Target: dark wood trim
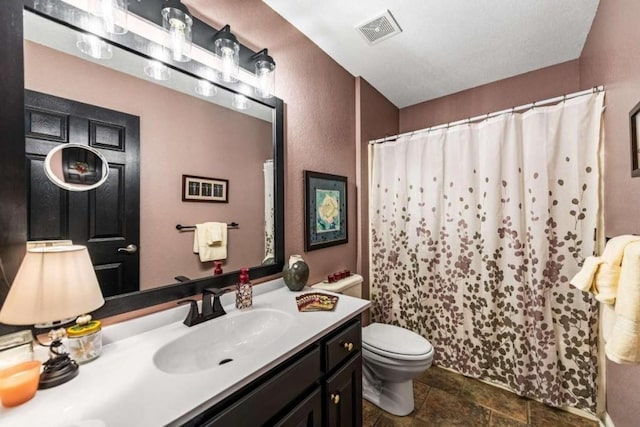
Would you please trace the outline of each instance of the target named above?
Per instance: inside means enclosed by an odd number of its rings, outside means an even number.
[[[636,125],[636,120],[640,111],[640,102],[635,105],[629,114],[631,151],[631,177],[640,177],[640,145],[638,139],[640,135],[639,134],[638,129]]]
[[[0,97],[2,101],[0,109],[0,133],[2,137],[0,144],[0,183],[10,185],[0,185],[0,255],[7,281],[12,282],[26,251],[25,247],[27,223],[26,192],[26,175],[24,119],[24,62],[22,45],[23,27],[23,10],[22,3],[17,1],[4,2],[0,16],[0,52],[3,59],[0,68]],[[0,301],[6,297],[9,287],[0,273]]]
[[[12,281],[25,252],[27,222],[24,117],[23,15],[23,7],[33,10],[34,0],[7,1],[0,16],[0,50],[3,60],[0,70],[0,97],[2,104],[0,123],[3,139],[0,145],[0,182],[12,185],[0,185],[0,198],[2,205],[0,212],[0,252],[8,280]],[[224,274],[173,284],[158,288],[107,298],[104,306],[92,314],[99,319],[195,295],[207,288],[223,288],[236,284],[238,272],[229,272]],[[249,273],[251,280],[281,273],[284,262],[284,118],[284,102],[278,98],[261,99],[248,96],[251,100],[273,108],[273,139],[276,193],[274,199],[276,216],[275,221],[275,264],[250,268]],[[199,21],[193,28],[193,39],[196,44],[210,44],[202,47],[212,51],[212,44],[207,42],[211,28]],[[135,53],[140,54],[131,46],[135,46],[135,37],[130,34],[126,37],[107,41]],[[173,68],[194,76],[199,75],[190,62],[169,64]],[[217,83],[222,88],[237,93],[243,88],[243,83],[223,84]],[[25,328],[24,326],[0,325],[0,335]],[[0,301],[4,299],[8,290],[0,276]],[[130,3],[132,12],[137,13],[135,5],[139,3],[151,4],[159,0]],[[54,19],[63,25],[67,24]]]

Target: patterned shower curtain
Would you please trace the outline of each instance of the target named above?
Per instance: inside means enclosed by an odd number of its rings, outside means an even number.
[[[265,251],[262,265],[274,263],[275,261],[275,241],[274,237],[275,233],[274,206],[274,164],[272,159],[268,159],[263,165],[264,183],[264,219],[264,243]]]
[[[554,106],[537,107],[522,114],[506,114],[481,122],[403,137],[395,141],[370,146],[371,166],[370,211],[371,225],[371,294],[374,321],[395,324],[412,330],[429,339],[436,349],[434,363],[473,377],[483,378],[554,406],[570,406],[596,412],[598,365],[598,306],[591,294],[583,293],[569,285],[569,280],[577,273],[585,257],[594,252],[599,214],[599,149],[604,92],[575,98]]]

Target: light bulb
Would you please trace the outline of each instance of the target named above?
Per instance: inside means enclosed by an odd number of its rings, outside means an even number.
[[[171,50],[171,58],[175,61],[182,62],[186,62],[190,60],[190,55],[192,38],[191,29],[193,21],[186,7],[179,2],[173,7],[166,7],[162,9],[163,27],[166,31],[166,46]]]
[[[239,52],[240,48],[235,37],[230,31],[229,26],[225,26],[216,37],[214,44],[215,50],[215,54],[219,57],[221,64],[218,73],[220,80],[229,83],[234,83],[238,81],[239,69]]]
[[[234,51],[229,48],[222,48],[222,80],[225,82],[235,82],[236,80],[234,76],[235,67],[234,60]]]
[[[183,49],[186,43],[184,30],[185,24],[177,19],[173,19],[169,22],[171,26],[169,32],[169,43],[172,54],[172,58],[176,61],[180,61],[184,55]]]
[[[273,96],[275,84],[274,80],[275,72],[275,64],[265,61],[259,61],[256,65],[256,72],[257,82],[256,93],[260,96],[264,98],[269,98]]]
[[[128,4],[127,0],[91,0],[89,9],[92,14],[102,19],[105,31],[111,34],[124,34],[128,31],[127,22],[127,16]]]

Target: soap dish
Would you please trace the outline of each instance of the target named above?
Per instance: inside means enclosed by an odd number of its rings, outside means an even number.
[[[297,296],[296,301],[299,312],[326,311],[333,311],[338,301],[339,297],[318,292],[314,292]]]

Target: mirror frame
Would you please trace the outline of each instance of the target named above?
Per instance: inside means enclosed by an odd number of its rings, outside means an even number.
[[[0,183],[10,183],[10,185],[0,185],[0,256],[3,263],[0,275],[0,301],[4,302],[10,285],[3,278],[12,281],[26,252],[27,215],[24,106],[23,8],[52,20],[53,19],[34,10],[34,0],[11,1],[3,5],[3,11],[0,15],[0,51],[3,61],[0,71],[0,98],[3,102],[0,118],[0,128],[3,136],[0,142]],[[259,99],[252,95],[246,95],[247,85],[241,82],[228,84],[214,83],[220,87],[235,93],[242,93],[253,101],[273,108],[272,134],[275,172],[274,177],[275,186],[274,203],[275,264],[250,267],[249,274],[253,280],[281,273],[284,263],[284,105],[280,98]],[[211,276],[106,298],[105,305],[92,314],[97,318],[104,318],[200,294],[204,288],[223,288],[237,283],[238,270],[217,276]],[[159,11],[163,0],[146,0],[142,2],[130,2],[130,12],[157,24],[161,19]],[[209,51],[213,49],[212,36],[218,30],[193,17],[193,43]],[[250,57],[253,51],[241,44],[240,55],[240,65],[250,71]],[[198,78],[188,63],[173,62],[167,66]],[[14,326],[0,324],[0,334],[23,329],[29,326]],[[113,44],[142,56],[146,55],[112,40]],[[65,26],[70,24],[57,21]]]

